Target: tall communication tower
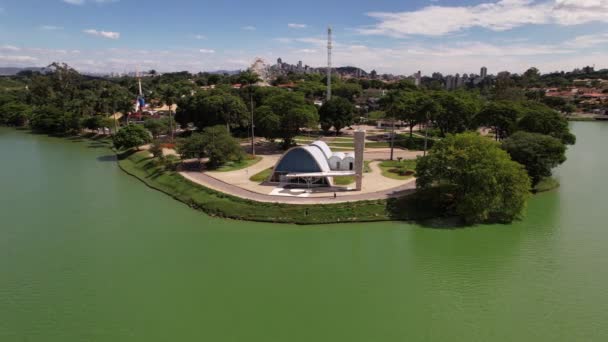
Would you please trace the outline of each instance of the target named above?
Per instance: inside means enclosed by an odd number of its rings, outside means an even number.
[[[332,50],[333,46],[332,41],[332,28],[328,27],[328,56],[327,77],[327,94],[326,99],[328,102],[331,98],[332,93],[331,92],[331,85],[332,63]]]

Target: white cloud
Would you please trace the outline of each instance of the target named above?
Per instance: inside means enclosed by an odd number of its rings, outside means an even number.
[[[15,63],[19,64],[26,63],[31,63],[37,61],[37,58],[31,56],[19,55],[0,55],[0,61],[4,63]]]
[[[0,47],[0,50],[7,51],[19,51],[22,50],[18,47],[11,45],[5,45]]]
[[[201,40],[205,40],[208,38],[204,35],[200,34],[196,34],[195,36],[194,34],[194,39]]]
[[[317,50],[313,49],[302,49],[294,51],[297,53],[308,54],[313,54],[318,52]]]
[[[309,27],[305,24],[289,23],[288,26],[289,28],[300,29],[306,28]]]
[[[39,27],[41,28],[39,29],[47,31],[59,30],[61,30],[64,28],[62,27],[50,25],[43,25]]]
[[[255,31],[256,29],[256,27],[254,26],[245,26],[241,28],[244,30],[251,31]]]
[[[65,3],[73,5],[83,5],[87,3],[91,3],[104,4],[117,2],[120,0],[61,0]]]
[[[109,39],[113,39],[115,40],[120,38],[120,34],[119,32],[105,31],[101,30],[101,31],[94,29],[89,29],[82,31],[85,33],[90,35],[97,36]]]
[[[199,49],[199,52],[205,54],[214,54],[216,51],[212,49]]]
[[[413,35],[440,36],[461,31],[475,27],[480,27],[495,31],[503,31],[526,25],[554,24],[561,25],[574,25],[597,21],[608,22],[608,0],[555,0],[540,2],[529,0],[501,0],[497,2],[484,3],[473,6],[449,6],[431,5],[415,11],[405,12],[372,12],[367,15],[379,21],[375,25],[357,29],[359,33],[369,35],[383,35],[395,37],[402,37]]]
[[[588,48],[603,44],[608,44],[608,33],[601,33],[599,34],[593,34],[578,36],[571,40],[564,43],[564,45],[569,47],[576,48]]]

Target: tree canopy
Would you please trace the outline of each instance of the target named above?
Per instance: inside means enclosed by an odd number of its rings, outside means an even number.
[[[576,138],[570,131],[568,121],[557,112],[541,104],[528,105],[527,107],[525,116],[519,121],[518,128],[527,132],[538,133],[548,135],[561,140],[564,144],[572,145],[576,143]]]
[[[320,109],[319,112],[320,123],[323,130],[328,131],[333,127],[338,135],[341,129],[350,125],[353,123],[353,115],[355,108],[353,104],[344,98],[335,95],[331,100],[325,102]]]
[[[194,133],[189,137],[178,140],[177,149],[183,159],[194,158],[200,159],[205,157],[209,158],[209,167],[215,167],[220,166],[229,161],[235,161],[244,159],[244,154],[237,140],[232,138],[225,126],[221,125],[203,128],[202,133]]]
[[[533,185],[537,184],[545,177],[549,177],[552,173],[552,169],[566,161],[566,146],[558,139],[545,135],[521,131],[514,134],[502,143],[503,149],[507,151],[513,160],[523,165],[527,171],[532,180]]]
[[[453,207],[454,213],[461,217],[468,223],[478,223],[491,221],[502,222],[510,222],[520,217],[525,209],[527,201],[530,195],[531,184],[530,179],[523,166],[511,160],[508,154],[496,143],[475,133],[465,133],[456,135],[449,135],[444,139],[436,143],[427,156],[420,158],[417,164],[417,187],[424,190],[436,186],[444,187],[453,200]]]
[[[517,121],[522,112],[515,103],[503,101],[497,102],[492,101],[486,104],[483,108],[477,115],[475,119],[477,125],[482,126],[489,127],[493,129],[496,135],[496,140],[501,140],[506,138],[514,132],[517,128]]]
[[[141,125],[132,124],[124,127],[119,130],[113,137],[113,141],[114,147],[120,150],[127,149],[135,147],[137,148],[142,145],[149,143],[152,139],[151,134]]]
[[[257,111],[257,121],[256,125],[258,133],[269,139],[283,138],[283,147],[288,147],[293,145],[293,139],[299,132],[301,127],[311,127],[317,124],[319,120],[319,116],[316,107],[306,102],[303,94],[294,92],[282,92],[278,94],[268,97]]]

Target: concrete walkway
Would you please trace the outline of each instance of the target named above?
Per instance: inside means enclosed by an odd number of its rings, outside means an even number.
[[[321,197],[304,197],[276,196],[254,192],[229,183],[225,182],[201,172],[179,172],[184,177],[193,182],[215,190],[241,198],[260,202],[271,203],[306,204],[322,204],[341,203],[370,200],[378,200],[399,197],[413,193],[416,187],[415,178],[408,182],[397,187],[381,191],[365,193],[351,192],[336,192],[337,198],[333,198],[333,193],[327,193],[327,196]]]

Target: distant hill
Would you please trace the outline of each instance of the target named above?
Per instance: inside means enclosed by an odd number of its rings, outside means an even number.
[[[13,76],[18,74],[19,72],[24,71],[44,72],[47,69],[43,67],[28,67],[24,68],[16,67],[0,67],[0,76]]]
[[[222,74],[233,75],[238,74],[242,71],[240,70],[216,70],[214,71],[207,71],[207,73],[212,74],[217,74],[224,75]]]

